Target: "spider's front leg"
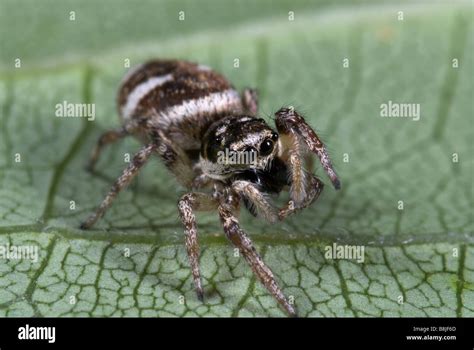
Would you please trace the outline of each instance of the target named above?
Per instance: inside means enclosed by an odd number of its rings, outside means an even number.
[[[256,250],[251,240],[240,227],[237,217],[232,213],[236,210],[235,203],[239,202],[235,198],[228,198],[233,196],[231,193],[226,200],[221,202],[218,208],[220,219],[227,237],[239,250],[244,257],[259,280],[276,299],[280,305],[284,308],[289,315],[293,316],[297,316],[296,310],[291,303],[287,299],[278,285],[272,272],[266,265]]]
[[[180,217],[185,229],[185,243],[188,257],[190,264],[197,295],[199,300],[203,301],[203,291],[200,273],[199,261],[200,251],[197,236],[197,226],[194,211],[209,211],[217,208],[217,202],[210,194],[195,192],[191,192],[182,196],[178,203],[178,208]]]
[[[288,216],[296,212],[297,210],[308,207],[310,205],[318,198],[324,187],[324,184],[314,175],[308,172],[304,171],[305,181],[305,196],[301,202],[296,206],[294,200],[291,200],[280,210],[278,215],[280,220],[284,219]]]
[[[283,145],[288,151],[289,168],[291,179],[290,195],[291,199],[285,208],[280,211],[280,220],[297,210],[303,208],[311,204],[319,195],[323,188],[322,182],[312,174],[305,170],[303,164],[303,159],[304,155],[308,150],[317,155],[325,171],[336,189],[340,189],[340,182],[334,169],[326,149],[324,145],[315,132],[306,122],[303,117],[296,112],[293,108],[282,108],[275,114],[276,118],[275,123],[282,140]]]
[[[252,207],[248,209],[252,212],[253,209],[256,209],[255,215],[257,213],[267,221],[274,224],[278,219],[278,214],[276,210],[254,184],[248,181],[242,180],[237,180],[232,183],[232,189],[238,194],[248,200],[251,206]]]

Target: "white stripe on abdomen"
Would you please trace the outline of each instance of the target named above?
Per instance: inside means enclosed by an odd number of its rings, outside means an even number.
[[[151,123],[158,127],[166,128],[172,123],[180,122],[184,118],[189,118],[228,111],[231,113],[234,111],[242,111],[242,103],[239,93],[233,89],[229,89],[221,92],[216,92],[200,98],[195,99],[185,100],[182,104],[169,107],[164,110],[156,109],[157,115],[153,117]]]
[[[143,97],[144,97],[151,91],[157,87],[162,85],[167,82],[173,80],[174,78],[172,74],[162,75],[164,76],[153,77],[142,83],[136,86],[130,93],[127,98],[126,102],[121,109],[121,113],[125,120],[129,119],[133,114],[140,102]]]

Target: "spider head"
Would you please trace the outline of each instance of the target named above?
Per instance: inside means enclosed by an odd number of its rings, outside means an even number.
[[[278,134],[268,126],[264,119],[247,116],[232,116],[217,121],[210,126],[204,136],[201,149],[200,160],[201,166],[204,173],[211,177],[219,179],[225,178],[235,173],[238,173],[250,169],[263,170],[269,166],[271,161],[278,153]]]

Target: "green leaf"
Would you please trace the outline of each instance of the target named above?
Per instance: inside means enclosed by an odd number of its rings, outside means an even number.
[[[238,87],[255,86],[261,91],[261,112],[268,120],[281,105],[294,105],[323,136],[342,181],[344,190],[337,192],[328,186],[315,205],[277,226],[260,222],[243,212],[240,221],[302,316],[474,316],[474,254],[472,177],[473,171],[473,38],[472,3],[464,2],[446,4],[345,4],[335,8],[320,2],[267,2],[233,1],[223,6],[216,0],[201,2],[145,2],[134,11],[124,11],[125,2],[107,2],[100,7],[94,2],[51,2],[41,10],[31,1],[0,1],[0,114],[0,247],[38,246],[39,260],[2,259],[0,266],[0,315],[13,316],[284,316],[283,312],[224,237],[215,213],[198,215],[205,303],[199,303],[195,295],[176,209],[177,197],[186,191],[178,186],[157,159],[150,162],[130,188],[124,191],[93,231],[79,231],[79,223],[93,210],[125,165],[124,156],[138,150],[140,143],[131,138],[107,148],[98,164],[99,174],[91,175],[82,169],[100,132],[119,125],[114,100],[126,58],[134,65],[150,57],[177,57],[208,64],[226,74]],[[55,118],[55,104],[64,102],[96,104],[95,122],[80,118]],[[421,104],[421,119],[380,117],[380,105],[389,101]],[[326,252],[333,244],[362,246],[365,250],[364,260],[327,258]],[[177,22],[177,12],[184,8],[186,16],[184,23]],[[288,21],[288,11],[295,11],[295,21]],[[15,58],[21,58],[22,68],[14,68]],[[71,10],[76,11],[76,21],[68,21]],[[234,68],[234,59],[239,58],[240,68]],[[344,68],[343,59],[349,58],[349,68]],[[329,184],[320,168],[316,172]],[[403,10],[403,21],[397,19]]]

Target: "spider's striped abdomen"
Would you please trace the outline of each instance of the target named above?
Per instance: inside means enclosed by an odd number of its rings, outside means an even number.
[[[207,67],[184,61],[172,60],[154,60],[132,69],[125,77],[119,90],[118,97],[118,105],[120,116],[125,123],[135,118],[146,119],[148,124],[163,131],[181,145],[185,149],[191,149],[197,147],[203,133],[212,122],[229,114],[241,112],[243,108],[241,98],[239,94],[225,77]]]

